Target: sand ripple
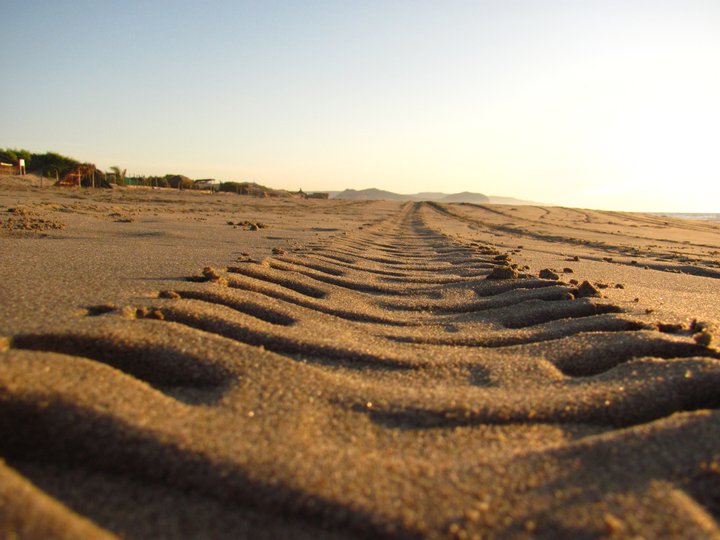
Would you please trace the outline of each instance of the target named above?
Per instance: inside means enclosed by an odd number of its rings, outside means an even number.
[[[448,220],[469,219],[436,206],[410,203],[390,218],[352,233],[263,260],[211,271],[163,292],[149,304],[86,317],[61,331],[15,334],[0,357],[0,451],[7,464],[1,466],[0,532],[14,530],[29,538],[74,537],[396,538],[716,537],[720,535],[720,353],[693,340],[690,331],[662,332],[605,298],[579,298],[578,285],[539,278],[518,268],[515,280],[485,280],[492,270],[512,263],[491,243],[444,234]],[[28,502],[20,508],[14,493]],[[583,214],[576,227],[589,225]]]

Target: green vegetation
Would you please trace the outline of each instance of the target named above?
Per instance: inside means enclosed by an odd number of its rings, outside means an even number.
[[[56,171],[61,178],[68,172],[79,165],[80,161],[52,152],[48,152],[44,154],[33,154],[29,165],[25,164],[28,170],[39,171],[43,171],[45,175],[50,176]]]
[[[195,189],[195,185],[193,180],[187,177],[182,175],[175,174],[173,175],[166,175],[165,178],[167,180],[171,187],[181,189]]]
[[[129,185],[153,187],[170,187],[178,189],[197,189],[193,180],[183,175],[175,174],[169,174],[162,176],[146,176],[124,177],[124,185]]]
[[[121,169],[117,166],[113,166],[109,168],[111,172],[114,176],[115,182],[118,185],[124,185],[126,176],[127,169]]]
[[[0,162],[1,162],[13,165],[17,165],[19,159],[25,159],[27,168],[31,159],[32,154],[26,150],[22,150],[6,148],[7,149],[0,149]]]
[[[257,197],[286,197],[292,195],[282,190],[276,190],[251,182],[240,182],[230,181],[219,184],[213,183],[210,188],[207,180],[195,182],[189,177],[178,174],[167,174],[163,176],[127,176],[127,169],[122,169],[118,166],[111,166],[107,174],[95,169],[95,165],[90,163],[83,163],[74,159],[54,152],[36,153],[24,149],[0,148],[0,162],[17,165],[19,159],[24,159],[27,171],[53,178],[63,179],[68,172],[73,172],[72,179],[76,181],[80,175],[82,185],[86,185],[94,178],[97,183],[115,183],[122,186],[139,186],[182,189],[211,189],[226,192]],[[306,196],[300,191],[299,196]]]
[[[245,182],[238,182],[230,181],[228,182],[224,182],[219,185],[218,190],[222,192],[230,192],[245,195],[260,197],[277,196],[277,192],[255,183]]]
[[[56,172],[61,177],[76,166],[80,164],[80,162],[72,158],[52,152],[40,153],[33,153],[27,150],[6,148],[0,150],[0,161],[3,162],[17,165],[19,159],[25,159],[26,170],[37,172],[43,171],[45,175],[54,176]]]

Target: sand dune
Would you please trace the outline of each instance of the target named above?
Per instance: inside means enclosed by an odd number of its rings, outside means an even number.
[[[0,239],[4,253],[17,252],[17,259],[2,258],[5,273],[14,273],[38,251],[53,261],[83,253],[90,268],[103,258],[93,248],[114,237],[116,254],[134,258],[125,275],[103,289],[93,276],[77,284],[64,268],[44,280],[24,281],[22,294],[40,298],[23,304],[17,289],[2,296],[4,345],[0,346],[0,502],[0,532],[27,538],[485,538],[720,537],[720,356],[713,338],[720,271],[720,226],[644,215],[554,208],[330,201],[235,204],[244,198],[199,199],[194,195],[159,194],[145,202],[127,194],[86,195],[74,206],[63,192],[43,203],[49,192],[7,192],[2,201],[18,198],[28,212],[65,221],[66,228],[31,237],[10,232]],[[239,231],[226,223],[230,214],[265,221],[271,226],[260,232]],[[37,303],[55,293],[63,300],[38,318]],[[160,236],[144,237],[142,252],[128,239],[145,228]],[[111,207],[134,223],[101,221]],[[497,268],[511,269],[512,279],[486,279]],[[582,295],[585,279],[600,291],[595,297]],[[544,268],[552,268],[559,279],[540,279]]]

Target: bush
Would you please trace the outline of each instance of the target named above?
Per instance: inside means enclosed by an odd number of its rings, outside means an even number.
[[[235,182],[222,182],[218,187],[218,191],[225,192],[240,193],[239,188],[241,183]]]
[[[165,178],[169,183],[171,187],[175,188],[184,189],[194,189],[194,182],[189,178],[185,176],[181,175],[166,175]]]
[[[0,162],[7,163],[13,165],[17,165],[19,159],[25,159],[27,169],[31,168],[32,154],[26,150],[22,150],[6,148],[7,149],[0,149]]]
[[[254,183],[229,181],[221,183],[218,188],[219,191],[236,193],[242,195],[248,195],[258,197],[267,197],[269,194],[269,189]]]
[[[41,170],[48,172],[57,170],[60,176],[61,177],[81,163],[74,159],[52,152],[48,152],[44,154],[33,154],[31,158],[31,163],[30,167],[34,170]]]
[[[43,170],[46,175],[54,176],[56,170],[61,178],[69,171],[81,163],[72,158],[52,152],[48,152],[40,154],[31,152],[23,149],[7,149],[0,149],[0,161],[12,164],[17,165],[19,159],[25,159],[26,169],[36,171]]]

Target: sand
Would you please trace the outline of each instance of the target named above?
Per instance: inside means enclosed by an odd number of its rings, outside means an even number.
[[[0,538],[720,538],[720,355],[716,330],[720,318],[720,223],[683,220],[639,214],[539,207],[254,198],[167,190],[30,188],[17,179],[0,181],[0,486]]]

